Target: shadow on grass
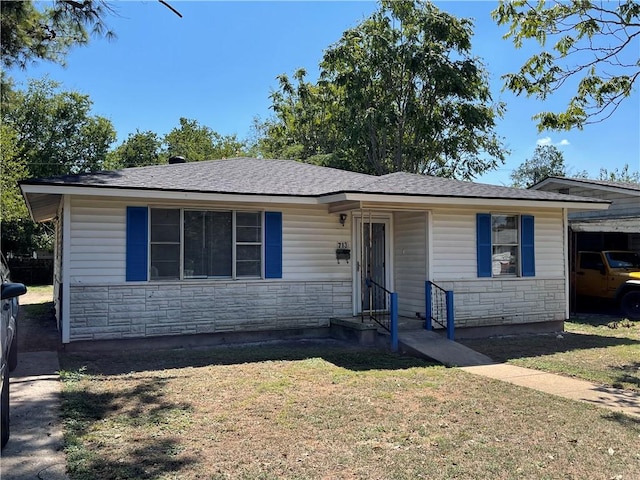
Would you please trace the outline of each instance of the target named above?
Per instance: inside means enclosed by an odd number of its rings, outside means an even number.
[[[613,370],[620,371],[620,373],[615,377],[613,387],[616,388],[623,388],[623,384],[627,383],[634,385],[640,392],[640,361],[636,361],[629,364],[624,365],[620,366],[614,366],[610,365],[609,368]]]
[[[640,424],[640,417],[631,416],[618,412],[611,412],[601,416],[606,420],[617,423],[624,427],[631,428],[637,428]]]
[[[571,351],[626,345],[640,345],[640,340],[625,338],[564,332],[561,336],[554,334],[524,335],[516,337],[498,337],[483,339],[472,339],[460,341],[465,345],[486,355],[498,362],[504,362],[514,359],[542,356]]]
[[[62,368],[71,370],[83,367],[87,368],[87,373],[93,373],[109,375],[177,368],[264,362],[275,361],[296,361],[316,358],[320,358],[339,367],[354,371],[381,370],[393,370],[433,366],[437,364],[427,360],[380,351],[379,349],[359,347],[335,341],[308,342],[286,342],[274,344],[219,346],[215,347],[138,352],[86,353],[64,353],[60,355]]]
[[[172,432],[176,432],[175,418],[190,414],[192,408],[188,405],[171,403],[164,400],[163,388],[169,379],[150,378],[139,381],[129,390],[105,393],[94,393],[78,387],[72,377],[77,374],[79,379],[81,373],[65,373],[67,385],[62,395],[62,416],[65,426],[65,448],[67,455],[67,468],[74,479],[162,478],[178,474],[181,469],[197,460],[193,457],[181,455],[182,448],[179,437],[172,435],[159,438],[155,435],[144,435],[145,428],[163,427]],[[87,441],[87,436],[91,437],[95,423],[110,422],[112,432],[117,432],[119,428],[137,428],[144,434],[136,436],[135,445],[128,443],[109,442],[109,438],[104,438],[105,448],[95,448],[95,440]]]
[[[180,440],[180,422],[189,422],[193,407],[186,403],[178,404],[166,401],[165,387],[173,378],[170,372],[162,372],[162,376],[152,374],[141,376],[137,375],[129,388],[97,393],[81,388],[84,375],[91,375],[91,382],[110,382],[110,375],[119,375],[135,372],[154,372],[176,368],[265,362],[294,361],[320,358],[332,364],[356,371],[379,369],[393,370],[434,365],[419,359],[331,342],[327,344],[304,342],[302,344],[252,345],[202,348],[196,349],[135,352],[60,354],[61,372],[65,385],[63,396],[63,412],[68,469],[74,479],[168,478],[179,477],[182,470],[201,460],[187,454]],[[96,423],[114,433],[120,428],[139,428],[135,444],[110,440],[109,436],[94,438]],[[156,437],[158,428],[168,434]],[[126,382],[126,374],[118,383]],[[102,449],[99,442],[104,442]]]

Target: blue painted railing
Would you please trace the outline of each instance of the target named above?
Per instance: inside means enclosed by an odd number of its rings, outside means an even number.
[[[366,290],[365,294],[369,297],[369,304],[371,308],[368,311],[362,310],[362,316],[367,316],[390,333],[391,341],[391,348],[395,353],[398,349],[398,294],[388,290],[370,279],[366,279]]]
[[[446,329],[448,339],[455,340],[454,329],[454,296],[453,291],[448,291],[443,289],[431,281],[425,281],[425,288],[426,313],[425,324],[425,328],[432,331],[434,322]]]

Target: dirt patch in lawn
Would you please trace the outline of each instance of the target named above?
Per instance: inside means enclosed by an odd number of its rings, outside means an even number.
[[[253,346],[137,353],[124,351],[112,356],[61,354],[65,390],[63,405],[68,468],[73,479],[157,478],[260,479],[433,479],[456,478],[493,479],[530,478],[633,478],[640,464],[637,446],[640,424],[635,420],[590,406],[438,366],[416,359],[334,343]]]

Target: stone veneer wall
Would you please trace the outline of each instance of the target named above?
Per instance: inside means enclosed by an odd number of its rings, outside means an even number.
[[[565,315],[566,298],[565,293],[565,281],[561,279],[532,279],[482,280],[473,280],[449,281],[435,282],[442,288],[454,291],[455,321],[456,328],[519,324],[566,320]]]
[[[330,318],[336,316],[350,316],[352,312],[352,281],[289,282],[283,281],[223,281],[207,282],[189,281],[151,284],[109,284],[89,286],[72,285],[70,289],[70,341],[111,339],[226,332],[240,332],[322,327],[328,327]]]

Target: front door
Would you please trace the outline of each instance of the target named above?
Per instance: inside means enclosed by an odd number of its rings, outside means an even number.
[[[375,285],[389,289],[389,219],[369,219],[365,217],[364,219],[357,218],[355,224],[356,250],[355,254],[356,268],[356,313],[372,310],[387,310],[386,295],[380,294],[380,290],[376,293]]]

